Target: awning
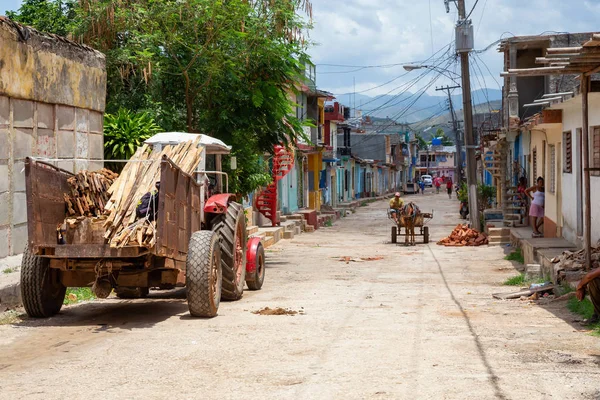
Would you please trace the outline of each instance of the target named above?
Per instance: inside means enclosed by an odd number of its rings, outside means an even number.
[[[145,141],[146,144],[176,145],[183,142],[195,140],[200,136],[200,145],[205,147],[208,154],[229,154],[231,150],[231,146],[229,146],[220,140],[203,134],[197,134],[181,132],[164,132],[154,135]]]

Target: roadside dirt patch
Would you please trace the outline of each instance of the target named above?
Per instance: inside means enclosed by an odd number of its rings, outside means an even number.
[[[255,311],[251,313],[258,315],[294,315],[299,314],[299,312],[294,310],[281,308],[282,307],[277,307],[272,309],[268,307],[263,307],[265,308]],[[300,311],[301,314],[304,311]]]

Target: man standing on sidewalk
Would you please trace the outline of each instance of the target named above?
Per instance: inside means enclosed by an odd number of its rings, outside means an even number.
[[[600,322],[600,267],[593,270],[583,277],[578,286],[576,294],[580,302],[584,300],[586,293],[586,288],[589,294],[594,310],[593,316],[584,322],[588,324],[595,324]]]

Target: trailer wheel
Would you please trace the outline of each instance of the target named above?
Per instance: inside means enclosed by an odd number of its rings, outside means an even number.
[[[192,234],[189,244],[186,262],[186,283],[188,307],[191,315],[195,317],[213,317],[217,315],[221,297],[222,274],[221,263],[221,256],[218,235],[211,231],[199,231]]]
[[[255,264],[256,268],[253,274],[252,280],[247,280],[246,282],[250,290],[260,290],[264,282],[265,274],[265,254],[264,250],[263,245],[259,243],[256,251],[255,260]]]
[[[21,272],[21,294],[24,307],[28,315],[35,318],[45,318],[50,317],[58,313],[62,307],[66,292],[66,288],[60,281],[59,271],[49,267],[49,259],[32,254],[26,246],[23,254]]]
[[[220,238],[221,256],[221,263],[223,279],[222,290],[222,298],[226,300],[237,300],[242,297],[244,288],[246,269],[246,229],[245,218],[242,206],[238,203],[232,202],[229,205],[226,213],[217,217],[212,230],[217,233]]]
[[[144,298],[148,296],[149,292],[149,288],[137,287],[118,287],[114,289],[118,298],[123,299],[133,299]]]
[[[396,242],[397,244],[397,226],[393,226],[391,229],[391,242],[395,244]]]
[[[429,243],[429,228],[430,227],[427,226],[423,227],[423,232],[424,242],[425,244]]]

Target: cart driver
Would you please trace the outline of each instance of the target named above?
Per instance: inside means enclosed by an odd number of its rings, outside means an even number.
[[[397,223],[398,223],[398,214],[403,207],[404,206],[404,202],[399,192],[395,192],[394,198],[392,198],[389,203],[390,205],[390,213],[392,217],[393,220]]]

